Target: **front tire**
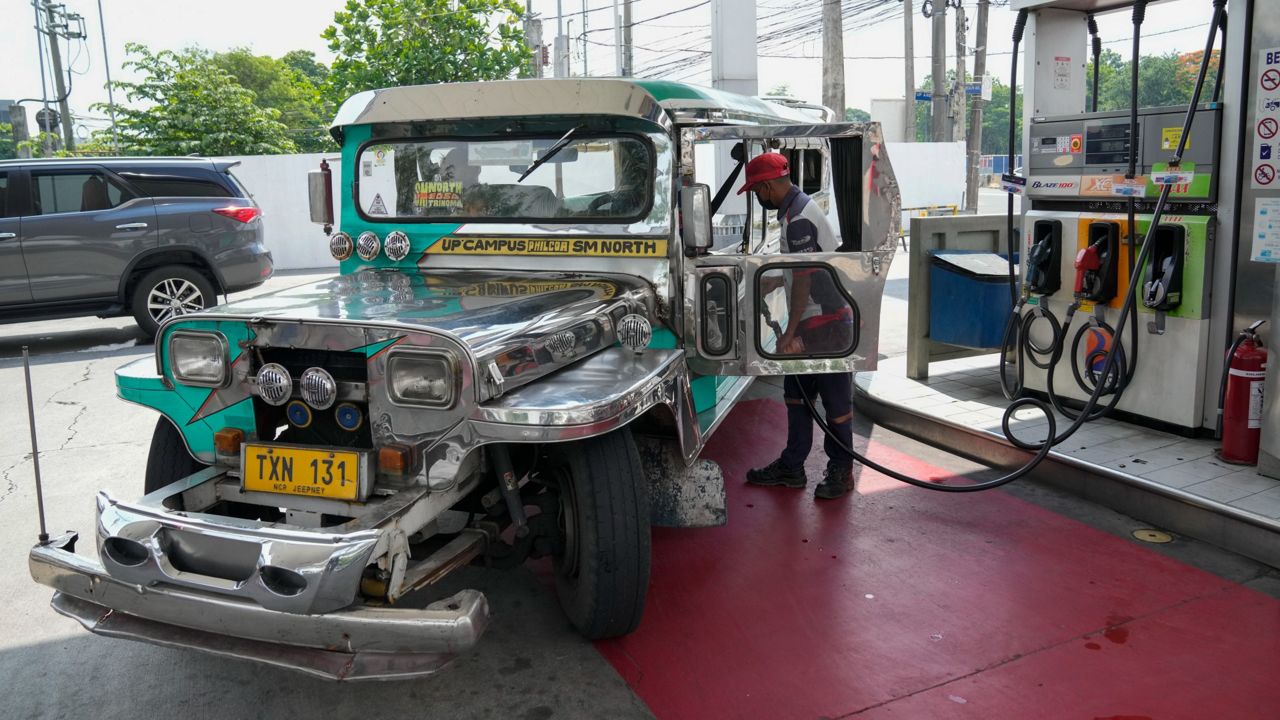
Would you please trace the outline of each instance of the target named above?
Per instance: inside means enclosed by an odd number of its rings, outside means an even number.
[[[648,491],[640,459],[630,430],[624,429],[580,442],[554,445],[550,449],[551,476],[559,494],[559,523],[564,549],[553,558],[557,593],[561,605],[568,618],[583,636],[593,640],[626,635],[640,625],[650,574],[650,536]]]
[[[190,454],[180,432],[167,418],[162,416],[158,420],[153,435],[148,457],[144,482],[144,492],[148,494],[201,470],[208,466],[199,461]]]
[[[215,289],[207,277],[194,267],[179,265],[171,265],[154,269],[145,274],[134,288],[131,299],[131,309],[137,324],[148,337],[153,337],[162,323],[172,317],[199,311],[212,306],[216,303]]]

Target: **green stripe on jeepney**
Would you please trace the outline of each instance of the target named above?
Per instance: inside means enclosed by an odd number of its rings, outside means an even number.
[[[341,176],[335,188],[341,198],[341,230],[349,234],[354,241],[364,231],[372,231],[382,240],[391,230],[400,230],[406,233],[410,240],[410,251],[406,257],[398,262],[390,260],[382,253],[372,261],[364,261],[354,254],[348,260],[340,262],[340,272],[346,274],[369,268],[415,268],[425,251],[445,236],[453,234],[461,226],[456,223],[396,223],[392,221],[376,223],[365,220],[356,210],[355,181],[358,172],[357,163],[358,150],[371,136],[371,127],[367,125],[356,125],[345,128],[342,153]]]
[[[169,366],[167,337],[175,330],[216,331],[225,336],[230,352],[230,367],[240,357],[242,344],[252,338],[252,332],[243,322],[199,320],[193,319],[176,323],[166,328],[164,336],[156,340],[164,376],[155,374],[151,358],[144,363],[129,363],[116,371],[117,394],[121,399],[154,409],[166,416],[183,434],[192,453],[203,462],[210,463],[214,460],[213,436],[216,431],[228,427],[238,428],[249,434],[255,431],[256,425],[250,396],[238,385],[217,389],[187,386],[173,381]]]

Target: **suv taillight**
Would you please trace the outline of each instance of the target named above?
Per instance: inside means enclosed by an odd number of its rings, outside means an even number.
[[[255,207],[247,207],[231,206],[229,207],[217,208],[212,211],[222,216],[227,217],[242,223],[248,223],[259,217],[261,213],[259,209]]]

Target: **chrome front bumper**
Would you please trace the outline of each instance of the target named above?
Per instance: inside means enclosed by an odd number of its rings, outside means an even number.
[[[489,620],[487,601],[479,591],[466,590],[422,608],[359,607],[315,615],[302,615],[266,609],[250,601],[163,585],[141,586],[114,579],[100,564],[69,551],[77,537],[71,533],[29,551],[29,569],[34,580],[56,590],[51,603],[56,611],[76,620],[96,634],[197,650],[221,656],[241,658],[335,680],[398,679],[430,674],[475,645]]]

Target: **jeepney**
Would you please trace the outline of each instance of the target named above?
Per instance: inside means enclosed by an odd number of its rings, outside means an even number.
[[[98,493],[93,557],[77,553],[74,532],[30,550],[32,578],[54,589],[52,607],[96,633],[238,657],[336,679],[409,677],[433,672],[477,643],[489,619],[488,602],[476,589],[437,598],[424,591],[455,569],[473,563],[502,568],[550,556],[559,601],[572,624],[588,639],[622,636],[639,625],[648,585],[651,526],[714,526],[726,522],[723,476],[698,453],[755,376],[874,369],[881,295],[899,229],[898,191],[877,124],[831,124],[818,110],[661,81],[588,79],[507,81],[392,88],[356,94],[342,106],[331,129],[342,148],[338,170],[317,171],[309,180],[314,220],[322,222],[340,273],[328,279],[170,319],[158,332],[154,356],[116,371],[119,398],[159,411],[139,500]],[[789,154],[794,181],[826,208],[841,237],[843,253],[778,254],[778,220],[738,190],[742,162],[766,150]],[[836,289],[845,332],[790,356],[778,349],[777,327],[789,314],[786,287],[798,272]]]

